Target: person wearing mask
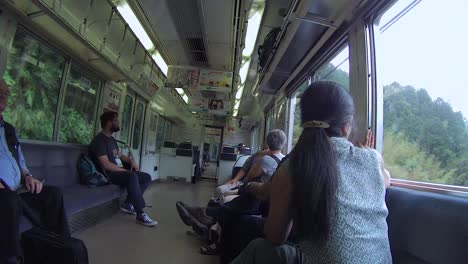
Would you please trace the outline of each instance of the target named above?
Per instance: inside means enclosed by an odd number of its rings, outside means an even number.
[[[36,179],[28,170],[21,148],[15,128],[3,119],[3,113],[7,107],[10,91],[5,81],[1,78],[0,83],[0,204],[2,207],[2,213],[0,217],[0,263],[13,264],[19,263],[21,257],[20,232],[19,228],[24,206],[28,207],[40,216],[40,221],[43,228],[68,238],[70,234],[64,207],[62,193],[57,187],[49,186],[43,186],[42,182]],[[22,182],[26,190],[20,194],[21,184]]]
[[[136,222],[146,226],[153,227],[159,223],[153,220],[144,212],[145,201],[142,195],[151,182],[151,175],[140,171],[138,166],[134,160],[129,157],[122,154],[118,146],[117,141],[113,138],[112,134],[120,130],[118,115],[116,112],[109,111],[102,114],[100,118],[102,131],[94,137],[90,145],[90,156],[93,160],[104,173],[110,179],[111,183],[127,188],[127,197],[125,201],[121,206],[121,211],[129,214],[136,215]],[[130,166],[129,170],[124,168],[123,161]]]
[[[269,213],[264,226],[264,237],[252,241],[232,263],[306,263],[371,263],[392,264],[386,219],[388,212],[385,202],[386,189],[389,185],[389,173],[384,168],[382,157],[373,149],[355,147],[348,139],[354,114],[354,104],[350,95],[338,84],[331,82],[315,82],[305,91],[301,100],[301,120],[303,131],[295,147],[288,158],[277,171],[269,184],[250,184],[246,187],[248,191],[269,200]],[[292,231],[295,235],[296,245],[286,243]]]

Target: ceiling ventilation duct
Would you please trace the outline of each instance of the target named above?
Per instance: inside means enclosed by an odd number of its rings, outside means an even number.
[[[205,47],[204,32],[202,25],[202,21],[200,17],[200,12],[198,4],[199,0],[166,0],[171,16],[176,27],[185,50],[192,66],[209,67],[208,57],[207,56]]]

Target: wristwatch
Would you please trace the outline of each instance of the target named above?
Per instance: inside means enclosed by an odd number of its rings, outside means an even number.
[[[27,173],[25,176],[25,179],[28,175],[29,176],[33,178],[35,177],[30,173]]]

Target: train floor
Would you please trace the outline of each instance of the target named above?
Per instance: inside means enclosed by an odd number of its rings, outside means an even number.
[[[208,161],[207,166],[203,166],[203,170],[202,176],[203,178],[212,179],[216,179],[216,168],[217,170],[216,162],[209,162]]]
[[[145,199],[150,207],[145,210],[150,216],[160,223],[156,228],[151,228],[136,224],[134,216],[120,213],[92,227],[74,235],[84,241],[88,248],[90,263],[95,264],[107,263],[118,264],[125,264],[132,263],[137,264],[156,263],[171,264],[188,263],[195,264],[202,263],[206,264],[219,263],[219,258],[215,256],[204,256],[199,253],[199,249],[202,243],[197,237],[189,234],[191,228],[184,225],[178,216],[175,205],[176,201],[181,200],[191,204],[205,205],[214,192],[215,182],[211,180],[203,180],[195,185],[185,183],[167,182],[160,182],[152,184],[145,193]]]

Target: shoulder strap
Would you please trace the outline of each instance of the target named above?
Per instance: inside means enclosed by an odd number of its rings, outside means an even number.
[[[272,154],[270,155],[269,156],[275,160],[278,166],[280,164],[281,160],[276,156]]]
[[[4,122],[5,137],[9,149],[19,166],[19,141],[16,134],[15,129],[12,125],[6,122]]]

